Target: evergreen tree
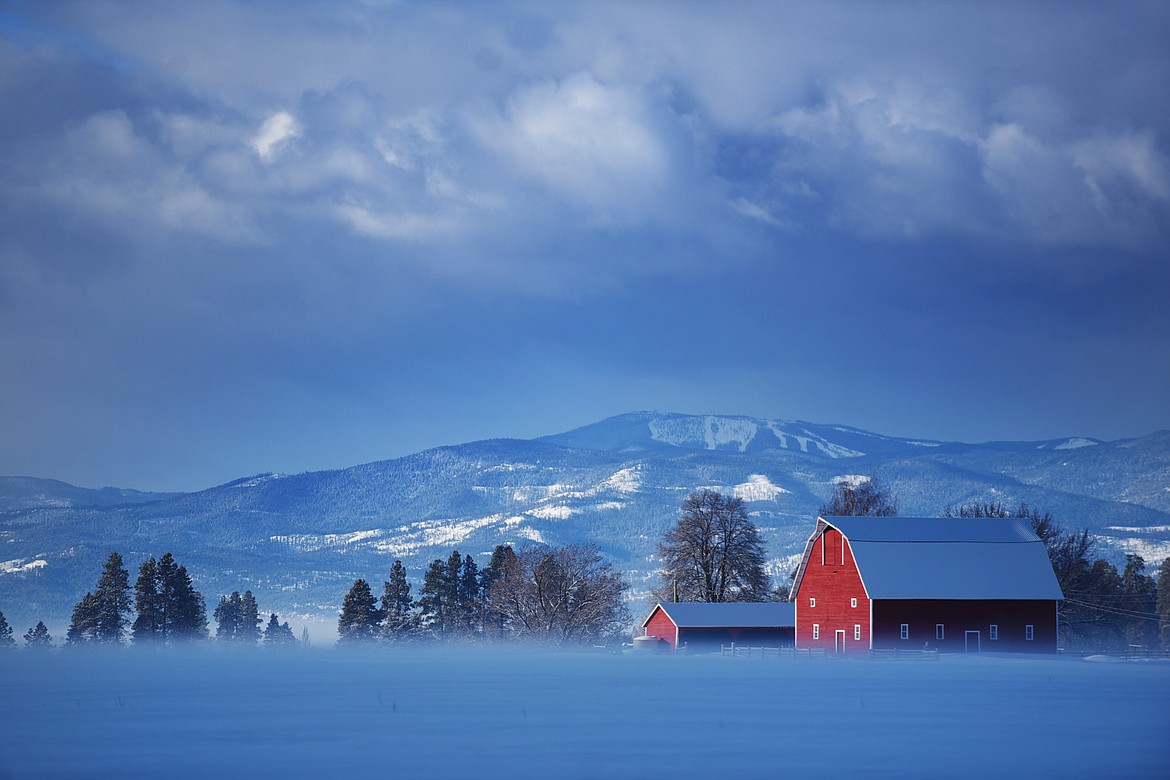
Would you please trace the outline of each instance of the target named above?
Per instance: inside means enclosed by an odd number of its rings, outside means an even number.
[[[294,647],[298,643],[288,623],[281,624],[276,613],[272,613],[263,634],[263,642],[265,647]]]
[[[242,599],[238,591],[234,591],[230,597],[221,596],[219,604],[213,612],[213,616],[217,624],[216,629],[216,640],[227,642],[235,641],[239,636],[241,613],[241,603]]]
[[[132,630],[135,643],[158,641],[171,643],[207,638],[206,611],[202,595],[196,591],[184,566],[178,564],[169,552],[157,561],[152,557],[142,565],[135,587],[137,616]]]
[[[15,642],[12,629],[7,620],[2,612],[0,612],[0,650],[7,649],[15,646]]]
[[[482,624],[485,637],[493,639],[503,638],[508,628],[507,615],[496,606],[500,599],[493,596],[495,590],[513,592],[517,589],[509,587],[510,581],[521,579],[522,572],[518,557],[510,545],[496,545],[488,564],[482,571],[480,577],[480,588],[484,601]]]
[[[261,619],[259,614],[258,603],[250,590],[246,590],[241,599],[238,634],[238,641],[250,647],[256,645],[261,636],[260,627]]]
[[[242,596],[237,590],[228,597],[221,596],[220,603],[213,612],[213,616],[217,622],[216,635],[217,640],[236,643],[247,646],[254,646],[260,638],[258,604],[249,589]]]
[[[104,566],[96,590],[87,593],[74,608],[65,643],[71,646],[93,643],[121,645],[129,622],[127,616],[131,609],[129,594],[129,576],[118,553],[112,552]]]
[[[441,559],[435,559],[425,572],[418,602],[422,627],[434,636],[441,639],[446,638],[447,628],[451,609],[450,590],[448,586],[447,567]]]
[[[1157,582],[1157,596],[1156,607],[1159,620],[1159,633],[1162,650],[1170,651],[1170,557],[1166,557],[1160,567]],[[0,634],[0,644],[3,644],[2,633]],[[0,625],[3,621],[3,617],[0,613]]]
[[[165,608],[160,587],[157,560],[152,556],[141,565],[135,587],[135,605],[137,616],[132,626],[132,638],[135,645],[165,640]]]
[[[370,641],[377,638],[379,624],[381,620],[381,614],[377,606],[377,601],[365,579],[357,579],[345,597],[338,622],[339,644],[350,644]]]
[[[490,594],[490,590],[497,580],[505,576],[510,569],[514,567],[516,555],[511,545],[496,545],[487,566],[480,572],[480,592],[486,596]]]
[[[97,610],[97,622],[94,639],[100,643],[121,645],[123,641],[129,622],[128,616],[131,611],[129,574],[119,553],[112,551],[103,567],[103,572],[94,593]]]
[[[384,591],[381,601],[381,612],[383,617],[382,632],[385,639],[392,642],[401,641],[411,638],[417,627],[417,620],[411,595],[411,586],[406,576],[406,570],[400,560],[396,560],[390,570],[390,577],[384,584]]]
[[[74,608],[72,614],[66,637],[66,645],[71,646],[78,646],[97,642],[97,634],[100,617],[100,605],[96,596],[92,592],[87,592]]]
[[[458,585],[457,599],[458,603],[459,631],[465,635],[470,636],[479,632],[481,628],[482,612],[482,599],[480,587],[478,566],[474,558],[470,554],[466,554],[463,559]]]
[[[1157,588],[1153,577],[1144,574],[1145,560],[1139,555],[1131,553],[1126,555],[1126,564],[1122,577],[1122,582],[1125,595],[1125,609],[1128,614],[1125,620],[1125,632],[1127,644],[1132,647],[1148,650],[1154,648],[1159,644],[1158,625],[1156,614]]]
[[[39,621],[34,628],[30,628],[24,636],[24,640],[28,649],[39,650],[47,650],[52,648],[52,638],[48,630],[43,621]]]
[[[444,599],[447,607],[444,617],[442,632],[446,637],[451,638],[462,634],[463,620],[463,605],[460,598],[460,580],[462,561],[462,556],[458,550],[453,550],[443,567],[443,579]]]
[[[194,589],[192,581],[184,566],[178,564],[171,553],[167,553],[158,561],[158,574],[159,590],[164,606],[164,632],[166,640],[170,642],[204,639],[207,637],[207,623],[205,606],[202,595]]]

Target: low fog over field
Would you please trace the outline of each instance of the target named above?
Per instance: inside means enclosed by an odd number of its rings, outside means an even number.
[[[1170,763],[1170,663],[956,656],[927,661],[749,659],[714,656],[674,657],[463,649],[259,652],[239,655],[217,651],[152,653],[132,650],[113,653],[8,652],[0,664],[0,778],[231,777],[460,777],[556,778],[789,776],[828,777],[861,769],[873,777],[1165,777]]]

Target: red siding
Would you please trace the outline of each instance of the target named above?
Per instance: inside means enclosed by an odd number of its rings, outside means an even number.
[[[974,636],[969,647],[967,631],[978,631],[978,649],[987,652],[1024,652],[1055,653],[1057,649],[1057,629],[1056,604],[1052,601],[1006,600],[977,601],[922,600],[879,600],[874,603],[874,648],[891,649],[921,649],[927,646],[945,652],[959,652],[976,649]],[[900,639],[901,624],[908,624],[908,638]],[[997,625],[998,639],[990,639],[990,625]],[[1026,640],[1026,625],[1033,625],[1033,640]],[[937,624],[944,625],[943,640],[937,639]]]
[[[800,648],[823,648],[831,652],[837,651],[837,631],[845,631],[843,652],[867,652],[870,647],[870,605],[849,546],[837,530],[829,528],[815,541],[795,599],[796,609],[796,646]],[[819,625],[819,639],[813,639],[813,624]],[[856,626],[860,626],[860,639],[856,639]],[[856,599],[856,607],[851,606],[851,599]],[[815,606],[810,606],[811,598],[815,598]]]
[[[653,636],[665,641],[669,644],[672,651],[675,649],[677,627],[669,617],[660,607],[656,607],[655,611],[649,620],[646,625],[646,636]]]
[[[722,645],[734,644],[742,646],[791,647],[793,643],[793,628],[739,628],[735,627],[713,628],[684,628],[679,631],[679,642],[687,648],[687,652],[719,651]]]

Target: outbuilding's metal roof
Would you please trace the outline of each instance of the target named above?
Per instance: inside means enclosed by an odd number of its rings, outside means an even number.
[[[847,540],[868,596],[872,599],[1055,600],[1064,599],[1043,544],[1033,532],[1028,521],[1015,518],[981,518],[821,517],[801,563],[798,582],[807,568],[812,542],[829,527],[837,528]]]
[[[660,603],[656,608],[661,608],[679,628],[774,628],[795,626],[795,611],[793,603],[779,602],[738,602],[724,603],[685,602],[681,603]],[[642,626],[645,627],[656,610],[652,610]]]

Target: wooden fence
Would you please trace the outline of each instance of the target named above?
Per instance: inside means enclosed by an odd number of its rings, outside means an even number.
[[[832,657],[837,654],[828,653],[825,648],[808,648],[753,646],[744,646],[733,644],[721,644],[721,654],[725,656],[753,658],[802,659]],[[920,661],[936,661],[940,652],[936,649],[915,649],[911,650],[893,649],[869,650],[867,658],[875,660]],[[853,658],[860,657],[851,654],[847,657]],[[681,651],[686,652],[684,646]]]

